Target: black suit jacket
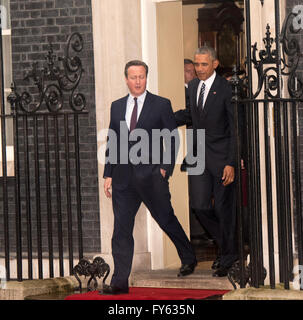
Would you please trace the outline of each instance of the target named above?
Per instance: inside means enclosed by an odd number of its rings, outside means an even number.
[[[172,175],[175,163],[175,160],[179,142],[179,136],[176,129],[176,139],[172,139],[171,144],[171,148],[169,149],[171,162],[167,163],[164,159],[163,143],[166,143],[165,139],[161,139],[160,144],[159,158],[155,159],[156,152],[152,148],[153,129],[161,130],[168,129],[170,133],[177,128],[176,121],[172,109],[170,100],[147,92],[144,104],[137,123],[136,129],[143,129],[147,135],[148,139],[148,146],[144,145],[140,150],[139,155],[148,160],[148,163],[131,164],[128,160],[126,164],[125,161],[125,153],[122,157],[120,150],[120,145],[125,146],[124,142],[130,138],[130,134],[125,119],[126,108],[128,95],[112,103],[111,110],[110,123],[109,128],[116,133],[117,141],[117,148],[115,148],[115,141],[108,141],[106,157],[109,155],[109,148],[114,148],[117,152],[117,162],[113,163],[109,162],[105,163],[104,177],[112,177],[112,184],[113,188],[123,189],[128,186],[132,174],[135,174],[137,179],[142,183],[146,184],[151,183],[151,174],[158,174],[161,168],[166,170],[166,178]],[[128,141],[128,151],[137,144],[137,141]],[[121,127],[123,131],[121,135]],[[129,153],[126,157],[129,158]]]
[[[205,168],[209,170],[214,176],[221,176],[226,165],[235,166],[236,162],[234,124],[234,115],[233,106],[231,102],[232,94],[232,89],[229,83],[225,79],[218,75],[217,75],[209,92],[202,112],[199,112],[197,105],[197,91],[200,80],[196,78],[190,82],[188,87],[189,93],[190,105],[189,109],[180,110],[174,114],[178,125],[190,124],[192,121],[193,129],[205,129]]]

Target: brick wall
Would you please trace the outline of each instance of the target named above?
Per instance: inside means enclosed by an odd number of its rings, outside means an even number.
[[[79,121],[80,129],[80,151],[83,228],[84,253],[95,252],[100,252],[100,233],[98,187],[97,158],[96,128],[93,48],[92,25],[91,0],[11,0],[12,47],[13,69],[13,76],[19,91],[27,90],[37,98],[37,89],[31,84],[27,84],[23,79],[26,71],[31,69],[32,63],[38,62],[38,68],[45,66],[45,56],[48,50],[48,42],[52,41],[54,53],[57,57],[64,56],[68,36],[74,32],[78,32],[82,35],[84,42],[84,50],[79,54],[85,71],[78,90],[86,96],[88,115],[81,116]],[[54,146],[51,146],[51,170],[53,222],[54,234],[56,235],[57,229],[56,214],[57,214],[55,189]],[[76,200],[74,183],[76,174],[74,164],[71,168],[72,213],[74,222],[73,226],[75,250],[77,250],[76,214],[75,207]],[[43,239],[43,248],[47,251],[47,225],[45,189],[42,182],[41,190],[42,198],[41,202]],[[60,163],[62,162],[62,175],[61,179],[62,189],[66,188],[63,145],[63,119],[59,119],[60,157]],[[64,251],[68,252],[66,205],[66,199],[64,193],[62,199],[64,242]],[[35,198],[31,202],[32,211],[33,247],[36,247],[36,237]],[[25,210],[23,207],[23,250],[26,251],[26,218]],[[54,140],[53,121],[49,120],[49,127],[50,141]],[[72,118],[70,120],[69,130],[70,140],[74,138]],[[32,130],[29,131],[30,152],[33,152],[33,141]],[[67,96],[65,95],[64,111],[70,109]],[[41,146],[41,167],[44,167],[43,149]],[[35,186],[31,183],[31,195],[35,195]],[[21,163],[21,174],[26,172],[23,161]],[[20,138],[21,152],[24,139],[20,132]],[[54,246],[56,252],[57,244],[57,239],[54,235]],[[22,207],[26,206],[25,198],[22,198]],[[33,165],[31,164],[30,173],[34,173]],[[24,175],[21,179],[22,183],[26,181]],[[22,197],[26,187],[22,187]],[[44,174],[42,170],[41,181],[43,180]],[[71,145],[72,152],[75,145]],[[11,242],[13,247],[14,238]]]

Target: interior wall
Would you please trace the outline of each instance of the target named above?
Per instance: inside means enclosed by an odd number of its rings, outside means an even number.
[[[205,3],[204,5],[198,4],[200,5],[184,5],[182,9],[183,23],[183,34],[184,54],[184,58],[190,59],[193,60],[194,56],[194,52],[195,52],[198,46],[198,9],[201,8],[205,7]]]
[[[195,5],[183,5],[182,11],[183,21],[183,32],[184,54],[184,58],[192,59],[192,61],[194,57],[194,53],[198,46],[198,38],[199,40],[198,33],[198,10],[205,7],[209,8],[218,7],[218,4],[197,4]],[[238,7],[243,8],[245,4],[237,2],[236,3]]]

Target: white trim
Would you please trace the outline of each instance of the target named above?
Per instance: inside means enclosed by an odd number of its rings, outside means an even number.
[[[158,57],[157,40],[157,27],[156,4],[153,0],[141,0],[141,30],[142,52],[142,60],[148,64],[150,72],[149,73],[147,86],[148,90],[155,94],[159,93],[158,92],[158,62],[157,55]]]
[[[141,24],[142,60],[147,63],[150,71],[148,77],[147,87],[150,92],[157,94],[158,92],[158,67],[157,26],[157,19],[156,4],[154,0],[141,0]],[[151,254],[151,268],[152,270],[164,268],[164,236],[162,231],[150,214],[147,214],[147,232],[148,250]]]

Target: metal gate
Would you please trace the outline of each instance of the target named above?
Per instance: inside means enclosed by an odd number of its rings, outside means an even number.
[[[14,141],[14,173],[12,177],[8,176],[7,161],[2,161],[1,208],[2,223],[1,248],[1,255],[5,262],[6,279],[10,280],[16,277],[19,282],[25,279],[41,278],[59,276],[64,276],[66,269],[72,274],[75,256],[77,251],[77,260],[83,258],[81,198],[79,123],[83,117],[87,120],[86,104],[84,95],[77,92],[83,71],[81,60],[77,55],[83,50],[83,41],[80,33],[74,33],[67,40],[65,56],[56,58],[51,43],[46,58],[46,65],[40,70],[35,62],[31,71],[27,73],[26,80],[33,81],[33,86],[19,94],[17,87],[12,84],[12,91],[8,98],[12,110],[8,115],[4,107],[5,104],[3,90],[2,95],[1,125],[2,159],[7,159],[7,149],[6,138],[8,125],[12,126]],[[12,268],[17,268],[12,277]]]
[[[294,280],[293,270],[295,265],[303,266],[302,233],[301,159],[299,118],[303,100],[303,83],[297,72],[298,65],[302,62],[303,58],[298,37],[300,30],[295,28],[293,22],[298,13],[290,13],[286,18],[281,29],[280,22],[280,11],[279,0],[274,0],[275,6],[275,25],[276,35],[274,40],[271,36],[271,27],[267,25],[264,41],[265,49],[258,51],[257,44],[251,45],[251,23],[250,0],[245,0],[247,55],[246,66],[247,76],[241,79],[236,72],[232,80],[234,91],[233,101],[235,105],[237,141],[237,156],[239,164],[245,153],[245,165],[247,172],[247,194],[248,198],[247,217],[245,216],[242,198],[243,182],[241,178],[241,166],[237,167],[237,215],[240,257],[239,263],[230,272],[229,277],[234,286],[237,281],[242,289],[247,283],[256,288],[264,284],[265,276],[269,276],[270,287],[274,289],[277,283],[283,283],[285,289],[290,289],[290,282]],[[249,235],[248,252],[245,247],[245,222],[247,222]],[[238,114],[244,113],[243,124],[239,119]],[[253,80],[257,83],[255,91],[253,87]],[[243,144],[243,131],[247,142]]]

